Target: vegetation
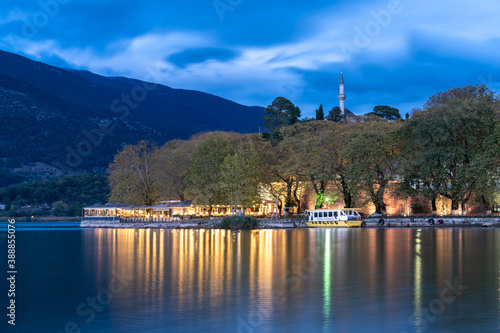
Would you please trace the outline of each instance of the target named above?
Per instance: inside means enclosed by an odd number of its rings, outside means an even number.
[[[377,116],[383,119],[390,121],[402,119],[398,109],[385,105],[378,105],[374,107],[373,111],[369,113],[369,114]]]
[[[5,216],[51,215],[60,216],[81,216],[82,208],[89,205],[106,203],[110,192],[110,189],[105,175],[98,173],[90,173],[86,174],[74,175],[46,181],[36,181],[4,188],[0,188],[0,202],[5,203],[8,209],[0,212]]]
[[[321,104],[318,109],[315,110],[315,119],[318,120],[324,120],[325,118],[325,117],[323,109],[323,105]]]
[[[223,132],[212,132],[196,135],[188,140],[174,140],[159,148],[150,143],[142,142],[135,146],[125,146],[110,167],[111,197],[133,204],[153,203],[163,199],[185,199],[204,205],[224,204],[231,205],[234,212],[238,206],[249,207],[262,202],[263,197],[277,201],[280,212],[289,207],[298,207],[300,211],[310,189],[315,195],[314,201],[316,208],[323,207],[327,198],[331,201],[342,199],[345,207],[354,207],[371,202],[379,213],[385,213],[387,192],[411,199],[411,206],[420,211],[427,211],[425,200],[432,202],[431,209],[435,211],[437,198],[451,199],[453,211],[469,202],[476,210],[485,206],[489,211],[498,197],[500,178],[500,103],[497,96],[483,86],[469,86],[450,90],[431,97],[422,109],[415,110],[403,121],[397,109],[383,105],[375,107],[373,112],[365,116],[343,117],[337,108],[333,108],[326,120],[321,120],[322,105],[316,112],[317,119],[298,120],[301,111],[286,98],[278,97],[266,109],[264,124],[267,131],[264,135]],[[338,194],[326,193],[333,188],[338,188]],[[148,155],[150,166],[146,167]]]
[[[110,198],[111,202],[121,202],[129,204],[134,204],[151,205],[158,201],[160,189],[159,186],[159,161],[157,157],[158,150],[156,144],[144,141],[140,141],[137,145],[126,145],[115,157],[109,168],[110,172],[109,180],[112,190]]]
[[[253,217],[247,216],[236,215],[234,216],[228,216],[223,218],[221,222],[217,225],[218,228],[227,229],[253,229],[257,227],[259,223],[257,219]]]
[[[401,160],[403,182],[401,189],[409,195],[422,194],[432,202],[432,210],[436,211],[436,199],[438,194],[451,200],[452,204],[452,213],[457,211],[460,204],[465,205],[471,198],[474,193],[479,193],[491,211],[491,204],[495,192],[498,188],[500,162],[500,136],[498,131],[500,111],[500,102],[496,96],[484,86],[465,86],[434,95],[425,104],[423,109],[417,109],[401,129],[401,138],[405,145]]]
[[[326,118],[326,120],[333,122],[342,122],[344,121],[346,117],[344,113],[343,115],[341,108],[337,106],[334,106],[329,112]]]
[[[191,163],[186,175],[186,181],[188,185],[186,193],[195,204],[208,204],[210,213],[214,204],[227,203],[227,195],[225,179],[223,176],[223,170],[224,162],[229,163],[226,159],[234,154],[234,150],[229,138],[230,134],[216,133],[207,135],[206,139],[202,140],[196,145],[191,157]]]
[[[382,214],[386,214],[386,205],[384,201],[384,194],[390,182],[397,173],[397,159],[400,149],[398,142],[395,138],[395,132],[400,124],[392,124],[388,122],[383,122],[376,121],[369,122],[363,126],[362,130],[351,133],[349,140],[344,153],[348,160],[355,162],[350,165],[347,171],[347,177],[367,193],[375,207],[376,212]]]
[[[280,133],[281,129],[289,125],[292,125],[297,122],[301,114],[300,109],[294,105],[291,101],[283,97],[277,97],[265,110],[266,115],[264,118],[264,122],[263,126],[268,132],[264,135],[268,138],[274,141],[279,141],[281,138]]]

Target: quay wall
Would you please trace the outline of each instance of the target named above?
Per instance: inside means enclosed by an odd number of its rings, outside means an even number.
[[[365,223],[364,227],[440,227],[464,227],[469,226],[490,227],[495,226],[500,227],[500,217],[455,217],[428,216],[424,217],[384,217],[370,218],[362,219]]]
[[[500,217],[442,217],[438,216],[432,217],[385,217],[369,218],[363,219],[364,224],[363,227],[374,227],[378,228],[395,227],[467,227],[471,226],[480,227],[500,227]],[[217,219],[211,220],[203,219],[195,220],[184,220],[168,222],[128,222],[97,220],[82,220],[80,228],[158,228],[163,229],[186,228],[213,228],[219,220]],[[306,227],[305,222],[293,219],[264,219],[259,221],[259,229],[288,228],[302,228]],[[383,219],[383,223],[379,222]],[[442,223],[438,222],[442,219]]]

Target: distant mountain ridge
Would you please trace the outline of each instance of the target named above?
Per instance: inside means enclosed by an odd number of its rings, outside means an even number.
[[[156,141],[160,145],[169,140],[178,138],[185,139],[198,132],[219,130],[246,133],[257,132],[263,121],[264,108],[256,106],[249,107],[203,92],[171,88],[167,86],[121,77],[105,77],[86,71],[58,68],[11,53],[0,51],[0,167],[12,168],[28,163],[41,162],[65,170],[81,171],[105,168],[122,145],[144,140]]]

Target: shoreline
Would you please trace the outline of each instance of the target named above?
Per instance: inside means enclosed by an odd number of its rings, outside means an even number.
[[[426,227],[442,227],[446,228],[461,227],[500,227],[500,217],[438,217],[427,216],[429,217],[383,217],[363,219],[364,224],[363,228],[391,228]],[[80,228],[128,228],[145,229],[149,228],[154,229],[215,229],[214,220],[185,220],[173,222],[143,222],[125,223],[117,221],[104,221],[94,220],[90,221],[82,220]],[[288,219],[284,220],[261,220],[257,229],[301,229],[308,228],[303,221]]]
[[[28,216],[16,217],[11,217],[4,216],[0,217],[0,222],[8,222],[8,220],[14,220],[17,222],[33,223],[42,222],[57,222],[55,223],[64,222],[78,222],[82,221],[82,217],[73,217],[69,216],[63,217],[52,217],[48,216],[38,217],[36,216],[32,217]]]
[[[41,226],[47,223],[52,223],[54,227],[59,224],[79,222],[79,228],[113,228],[128,229],[132,228],[139,229],[217,229],[215,225],[219,220],[195,219],[191,220],[189,219],[172,222],[136,222],[126,223],[117,221],[95,220],[82,220],[81,217],[65,218],[62,217],[58,218],[45,217],[43,218],[34,218],[30,222],[29,218],[8,218],[24,224],[35,227]],[[363,219],[363,228],[401,228],[424,227],[440,227],[444,228],[465,227],[500,227],[500,216],[474,217],[460,216],[456,217],[430,216],[425,217],[385,217],[369,218]],[[303,221],[296,219],[261,219],[259,223],[259,226],[254,229],[301,229],[308,228]],[[2,224],[7,222],[7,217],[4,221],[0,219]],[[315,228],[328,228],[319,226]]]

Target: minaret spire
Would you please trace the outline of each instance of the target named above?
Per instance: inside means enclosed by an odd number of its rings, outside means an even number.
[[[339,94],[338,96],[339,100],[339,104],[341,111],[342,115],[345,115],[345,100],[346,96],[344,92],[344,83],[343,74],[341,70],[340,82],[339,87]]]

